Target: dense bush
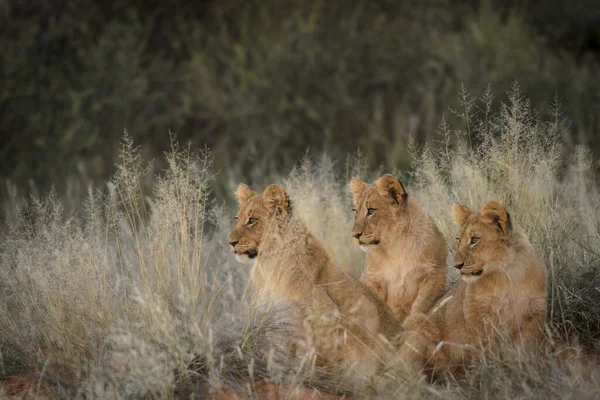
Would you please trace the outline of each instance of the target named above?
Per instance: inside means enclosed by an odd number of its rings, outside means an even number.
[[[585,144],[593,151],[600,149],[598,58],[594,50],[594,2],[569,8],[568,18],[558,19],[549,6],[524,6],[507,2],[430,0],[333,2],[321,0],[171,2],[149,6],[146,2],[80,0],[76,1],[21,2],[13,0],[0,0],[0,144],[0,177],[11,179],[12,185],[1,180],[0,201],[56,186],[58,192],[84,198],[89,182],[98,187],[112,173],[119,140],[125,128],[143,148],[143,158],[158,157],[165,166],[162,152],[169,149],[169,131],[178,132],[181,141],[212,148],[216,167],[250,180],[291,167],[307,148],[342,156],[361,147],[373,167],[402,168],[409,164],[407,144],[411,135],[419,143],[429,142],[442,115],[449,109],[464,114],[455,96],[462,83],[478,94],[490,83],[497,94],[507,91],[516,78],[537,108],[541,109],[558,93],[572,124],[568,145]],[[587,34],[585,43],[569,49],[575,31]],[[223,172],[217,179],[223,184],[229,172]]]

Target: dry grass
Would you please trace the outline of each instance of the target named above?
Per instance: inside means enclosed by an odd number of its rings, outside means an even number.
[[[594,165],[585,149],[565,156],[561,147],[563,127],[555,114],[548,123],[534,113],[515,88],[499,114],[490,115],[489,95],[481,102],[464,97],[468,132],[457,132],[443,124],[439,136],[443,143],[439,151],[424,149],[415,160],[408,189],[423,202],[452,244],[456,231],[450,221],[450,205],[457,200],[476,208],[491,198],[503,202],[544,255],[550,272],[549,335],[555,345],[525,357],[508,344],[495,354],[486,354],[464,379],[400,380],[391,374],[352,391],[345,381],[289,360],[268,345],[266,335],[284,335],[289,332],[277,320],[278,310],[261,316],[247,299],[248,266],[238,264],[230,254],[225,240],[231,228],[233,210],[225,208],[211,193],[211,157],[206,151],[197,156],[173,143],[168,169],[157,180],[152,195],[144,195],[139,182],[146,173],[139,151],[125,137],[119,167],[105,194],[92,192],[78,216],[65,218],[59,202],[51,196],[20,211],[17,222],[4,230],[0,250],[0,308],[0,366],[5,377],[21,371],[39,371],[68,383],[59,389],[65,397],[108,398],[161,398],[203,396],[215,388],[230,387],[250,397],[250,384],[264,381],[291,386],[304,385],[339,394],[346,393],[356,397],[413,398],[597,398],[600,393],[600,372],[596,361],[588,365],[590,350],[600,350],[600,198],[594,179]],[[346,184],[352,174],[370,180],[360,162],[349,162],[345,170],[324,157],[314,164],[307,159],[287,176],[279,176],[296,205],[296,210],[342,268],[357,275],[362,267],[363,257],[351,240],[350,232],[353,216]]]

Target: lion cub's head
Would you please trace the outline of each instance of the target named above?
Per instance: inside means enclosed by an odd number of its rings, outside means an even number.
[[[458,245],[456,254],[454,258],[454,266],[465,281],[470,282],[478,280],[481,276],[495,272],[504,267],[503,262],[510,249],[510,238],[513,229],[510,216],[504,207],[496,201],[490,201],[483,206],[479,213],[475,213],[460,204],[455,203],[452,210],[454,221],[459,230]]]
[[[291,205],[285,190],[279,185],[269,185],[261,196],[244,184],[240,184],[235,193],[239,203],[239,209],[236,215],[236,224],[229,236],[229,243],[238,261],[243,262],[252,262],[260,253],[261,246],[268,231],[280,224],[291,211]]]
[[[376,181],[374,185],[368,185],[356,178],[351,179],[349,186],[354,198],[355,222],[352,233],[363,251],[369,251],[383,242],[391,241],[394,235],[404,218],[405,204],[408,197],[404,187],[400,181],[390,174],[385,174]]]

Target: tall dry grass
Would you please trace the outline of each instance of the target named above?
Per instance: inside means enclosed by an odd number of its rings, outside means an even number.
[[[267,335],[286,334],[286,327],[277,323],[277,311],[261,316],[247,298],[248,265],[238,264],[230,254],[226,241],[235,211],[211,194],[212,170],[209,152],[196,154],[174,142],[166,170],[158,176],[152,193],[145,196],[140,184],[147,171],[137,147],[125,136],[119,165],[106,193],[90,193],[78,216],[65,217],[59,201],[52,196],[31,202],[4,231],[0,249],[0,366],[4,377],[22,371],[39,371],[69,383],[61,389],[64,397],[109,398],[160,398],[204,396],[213,388],[232,387],[250,397],[249,383],[267,381],[293,387],[303,385],[360,397],[407,398],[504,398],[509,397],[594,398],[600,394],[600,371],[585,364],[585,351],[598,350],[600,323],[600,199],[595,182],[593,162],[584,148],[571,155],[562,151],[564,127],[557,112],[546,118],[533,111],[515,87],[498,114],[492,114],[489,91],[481,101],[462,96],[468,130],[459,132],[444,123],[440,129],[441,150],[424,149],[417,154],[407,186],[437,221],[450,244],[456,234],[448,211],[455,200],[475,208],[492,199],[503,202],[544,256],[550,272],[548,334],[556,346],[526,357],[507,344],[498,354],[488,354],[459,382],[443,376],[436,381],[399,379],[391,368],[387,376],[352,391],[345,382],[289,360],[268,345]],[[302,220],[324,244],[340,267],[358,276],[365,260],[350,238],[353,216],[347,182],[354,174],[371,181],[380,171],[366,171],[360,157],[341,165],[323,157],[313,162],[307,157],[289,174],[278,178],[287,189]]]

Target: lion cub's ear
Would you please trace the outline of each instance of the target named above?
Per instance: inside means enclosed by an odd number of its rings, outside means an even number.
[[[459,228],[461,227],[466,219],[472,212],[466,207],[459,203],[454,203],[453,207],[452,208],[452,214],[454,221],[455,225]]]
[[[256,192],[252,190],[246,185],[242,183],[238,186],[238,187],[234,194],[238,201],[240,206],[247,202],[249,198],[250,198],[257,194]]]
[[[267,186],[263,194],[266,206],[272,209],[275,209],[281,212],[286,213],[290,212],[290,205],[289,198],[282,186],[274,184]]]
[[[366,184],[361,181],[357,178],[353,177],[349,183],[349,187],[350,191],[353,195],[353,196],[355,203],[357,203],[361,195],[365,189],[366,188]]]
[[[377,191],[382,197],[387,198],[398,204],[400,203],[400,200],[406,200],[407,194],[401,182],[391,174],[385,174],[376,181],[375,184]]]
[[[490,201],[484,205],[481,210],[482,219],[486,222],[498,226],[504,235],[508,235],[512,227],[510,216],[503,205],[495,201]]]

